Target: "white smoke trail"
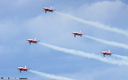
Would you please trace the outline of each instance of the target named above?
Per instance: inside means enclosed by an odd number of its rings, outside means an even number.
[[[113,54],[113,56],[120,58],[124,60],[128,61],[128,57],[126,56],[124,56]]]
[[[61,80],[76,80],[74,79],[69,78],[58,76],[56,76],[51,74],[47,74],[45,73],[32,70],[28,70],[31,72],[39,75],[50,79]]]
[[[113,46],[120,47],[121,48],[128,49],[128,45],[116,42],[110,41],[108,41],[94,37],[89,36],[85,35],[84,34],[85,37],[95,40],[99,42]]]
[[[88,58],[92,58],[100,61],[113,64],[120,65],[124,65],[128,66],[128,62],[123,60],[115,60],[110,58],[108,59],[104,57],[99,56],[91,53],[86,53],[82,51],[80,51],[69,49],[56,46],[48,44],[42,43],[40,43],[40,44],[53,49],[56,50],[60,51],[71,54],[80,56]]]
[[[89,21],[79,18],[66,14],[60,12],[56,12],[56,13],[64,16],[76,21],[86,24],[91,25],[98,28],[106,30],[113,32],[119,33],[124,35],[127,36],[128,36],[128,32],[117,28],[112,28],[108,26],[103,25],[92,21]]]
[[[89,36],[85,35],[84,36],[86,37],[100,42],[110,45],[123,48],[128,49],[128,45],[120,43],[109,41],[108,41],[101,39]],[[128,62],[128,57],[119,55],[113,54],[113,56],[120,58],[124,60],[127,60]]]

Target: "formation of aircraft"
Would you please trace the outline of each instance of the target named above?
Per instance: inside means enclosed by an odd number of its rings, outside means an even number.
[[[52,7],[50,8],[43,8],[45,11],[45,13],[50,12],[54,12],[55,9],[52,9]],[[83,34],[80,30],[80,32],[74,32],[73,31],[74,37],[79,36],[81,36],[82,38]],[[37,43],[39,42],[35,39],[37,38],[33,39],[27,39],[27,40],[31,46],[31,43]],[[27,73],[28,69],[27,67],[26,69],[26,65],[25,67],[18,67],[18,69],[20,72],[21,74],[21,71],[26,71]],[[111,57],[112,53],[109,51],[111,50],[107,51],[102,51],[103,56],[105,57],[105,55],[110,55]]]
[[[36,43],[40,42],[35,39],[37,38],[33,39],[27,39],[27,40],[31,46],[31,43]]]
[[[27,73],[28,69],[25,65],[25,67],[20,67],[16,68],[20,71],[21,74],[21,71],[26,71]]]
[[[81,36],[81,38],[83,34],[80,30],[80,32],[73,32],[75,38],[77,36]]]
[[[105,58],[105,55],[110,55],[111,57],[112,53],[111,54],[110,50],[106,51],[103,51],[101,52]]]
[[[84,34],[80,31],[81,32],[72,32],[74,35],[74,37],[78,36],[82,37],[83,35]],[[105,55],[110,55],[111,57],[112,53],[109,51],[111,50],[107,51],[102,51],[103,56],[105,57]],[[53,12],[55,9],[53,11],[52,7],[50,8],[43,8],[45,11],[45,13],[49,12]]]
[[[50,8],[43,8],[45,11],[45,13],[50,12],[54,12],[55,9],[52,9],[52,7]]]

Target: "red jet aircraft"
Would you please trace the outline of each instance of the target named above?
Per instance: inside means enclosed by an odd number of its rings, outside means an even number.
[[[110,55],[111,57],[112,53],[109,51],[111,50],[107,51],[102,51],[103,56],[105,57],[105,55]]]
[[[82,36],[83,34],[81,31],[79,32],[73,32],[74,36],[75,38],[77,34],[77,36]]]
[[[35,39],[37,38],[33,39],[29,39],[27,40],[31,46],[31,43],[37,43],[39,42]]]
[[[18,68],[21,74],[21,71],[26,71],[27,73],[28,69],[27,67],[26,69],[26,65],[25,67],[18,67],[17,70]]]
[[[56,9],[52,9],[52,7],[50,8],[43,8],[45,11],[45,13],[50,12],[52,12]]]

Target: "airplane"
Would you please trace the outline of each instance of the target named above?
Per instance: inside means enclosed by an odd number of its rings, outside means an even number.
[[[111,57],[112,53],[111,54],[110,50],[106,51],[103,51],[101,52],[105,58],[105,55],[110,55]]]
[[[56,9],[52,9],[52,7],[50,8],[41,8],[45,10],[45,13],[50,12],[52,12]]]
[[[79,32],[73,32],[74,36],[75,37],[77,36],[75,35],[80,36],[82,37],[83,33],[81,31]]]
[[[18,67],[17,70],[18,68],[21,74],[21,71],[26,71],[27,73],[28,69],[25,65],[25,67]]]
[[[27,39],[27,40],[31,46],[31,43],[36,43],[40,42],[35,39],[37,38],[33,39]]]

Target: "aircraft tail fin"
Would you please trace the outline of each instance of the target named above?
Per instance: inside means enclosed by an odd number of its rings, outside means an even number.
[[[33,39],[36,40],[36,38]]]
[[[25,68],[27,68],[26,65]]]
[[[110,50],[107,51],[110,52]]]

